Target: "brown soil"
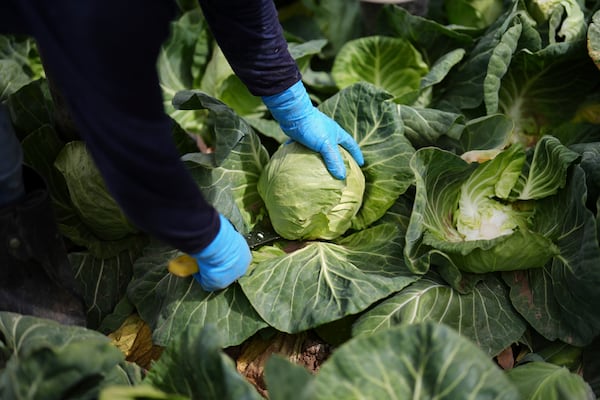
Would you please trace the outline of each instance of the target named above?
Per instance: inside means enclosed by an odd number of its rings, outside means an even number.
[[[305,367],[309,372],[316,374],[322,364],[331,354],[332,347],[311,331],[298,334],[287,334],[278,332],[266,338],[259,333],[237,347],[227,349],[227,353],[236,361],[237,370],[252,384],[263,397],[268,398],[268,393],[264,377],[264,371],[267,360],[275,353],[286,358],[291,362]]]

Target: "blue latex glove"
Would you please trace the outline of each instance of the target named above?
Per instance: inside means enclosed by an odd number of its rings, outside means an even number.
[[[252,258],[250,250],[245,239],[224,216],[220,215],[220,229],[217,235],[209,245],[197,254],[191,254],[198,262],[199,271],[193,277],[198,281],[204,290],[209,291],[214,291],[225,288],[245,274]]]
[[[361,167],[364,163],[363,156],[358,145],[351,135],[342,128],[333,120],[317,109],[312,103],[301,80],[295,84],[277,95],[261,97],[263,101],[286,135],[310,149],[321,154],[328,169],[333,176],[343,180],[346,176],[346,171],[338,145],[340,145],[348,151]]]

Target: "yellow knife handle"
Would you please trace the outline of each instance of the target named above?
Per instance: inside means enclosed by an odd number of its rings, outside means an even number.
[[[169,261],[168,267],[168,271],[172,274],[181,277],[187,277],[196,273],[199,271],[199,267],[195,258],[186,254],[177,257]]]

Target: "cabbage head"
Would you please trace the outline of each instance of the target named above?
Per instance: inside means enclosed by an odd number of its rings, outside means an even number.
[[[518,142],[499,152],[492,158],[479,163],[466,162],[456,154],[436,148],[423,148],[418,150],[411,161],[416,180],[416,198],[407,233],[405,254],[415,272],[426,270],[427,258],[434,254],[437,260],[442,260],[462,271],[473,273],[521,270],[544,267],[552,258],[565,257],[562,245],[567,242],[562,233],[560,227],[570,223],[565,214],[565,204],[570,204],[574,195],[565,190],[570,167],[580,155],[560,143],[558,139],[548,135],[541,138],[531,152]]]
[[[330,240],[339,237],[349,229],[353,218],[361,207],[365,188],[365,178],[360,168],[350,154],[340,147],[348,175],[345,180],[339,180],[331,176],[319,154],[296,142],[281,145],[273,155],[261,174],[258,184],[258,190],[264,202],[274,230],[284,238],[289,240],[322,239]]]

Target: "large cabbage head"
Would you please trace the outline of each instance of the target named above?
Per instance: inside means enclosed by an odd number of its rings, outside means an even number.
[[[454,153],[434,147],[419,149],[411,161],[416,180],[416,196],[407,235],[405,251],[408,260],[418,260],[410,266],[421,272],[423,267],[418,258],[427,246],[438,255],[445,254],[445,260],[456,269],[473,273],[522,270],[544,267],[553,257],[564,257],[560,245],[568,243],[561,235],[570,228],[568,224],[563,232],[561,225],[567,222],[563,214],[572,212],[564,209],[567,204],[572,205],[572,195],[564,192],[571,165],[580,155],[566,147],[557,138],[547,135],[540,138],[532,152],[527,150],[523,144],[515,143],[499,152],[492,158],[477,164],[466,163]],[[415,232],[422,236],[415,240]]]
[[[365,185],[365,178],[360,168],[350,154],[340,147],[347,172],[346,180],[338,180],[329,173],[320,155],[298,143],[294,142],[281,146],[273,155],[261,175],[258,184],[258,190],[265,203],[272,225],[276,232],[284,238],[291,240],[308,239],[334,239],[346,232],[351,225],[351,221],[361,207]]]

